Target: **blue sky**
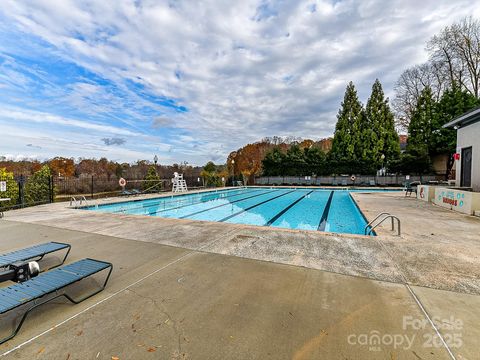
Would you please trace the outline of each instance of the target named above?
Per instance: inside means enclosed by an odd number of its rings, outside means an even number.
[[[156,153],[162,163],[187,162],[200,165],[209,160],[223,162],[230,151],[266,136],[294,136],[317,139],[332,135],[337,111],[347,82],[351,80],[357,85],[361,99],[365,102],[375,77],[380,79],[388,96],[393,97],[394,82],[405,68],[426,60],[425,42],[443,27],[467,15],[480,16],[480,8],[470,1],[349,1],[214,1],[195,2],[183,1],[98,1],[48,0],[25,1],[3,0],[0,14],[0,155],[18,159],[24,157],[44,159],[55,156],[107,158],[120,161],[151,160]]]

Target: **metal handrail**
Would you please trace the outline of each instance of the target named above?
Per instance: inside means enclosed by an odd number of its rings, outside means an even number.
[[[77,203],[77,199],[73,196],[71,196],[70,201],[70,206],[72,206],[72,201],[75,205],[76,207],[77,205],[76,206]]]
[[[367,235],[367,231],[368,229],[380,216],[385,215],[390,215],[390,213],[388,212],[384,212],[380,213],[372,220],[365,226],[364,230],[364,234]],[[393,218],[392,220],[392,231],[393,229]]]
[[[86,205],[88,205],[88,202],[85,196],[81,196],[81,197],[78,201],[75,196],[71,196],[70,201],[70,205],[71,207],[73,203],[75,208],[76,207],[79,205],[81,206],[83,201]]]
[[[401,223],[400,219],[396,216],[388,213],[382,213],[377,216],[370,224],[365,227],[365,235],[370,235],[374,229],[380,225],[386,220],[391,217],[392,223],[392,232],[394,229],[394,220],[397,220],[397,231],[398,229],[397,235],[400,236],[401,234]],[[371,223],[380,217],[381,215],[385,215],[378,223],[371,227]],[[368,227],[370,227],[369,231]]]

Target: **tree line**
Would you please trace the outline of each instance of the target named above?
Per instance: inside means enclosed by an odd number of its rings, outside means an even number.
[[[331,151],[326,154],[300,147],[287,150],[279,148],[270,151],[262,162],[264,175],[303,175],[318,174],[323,175],[343,173],[373,174],[380,169],[391,173],[418,174],[432,172],[432,160],[440,154],[445,158],[446,178],[450,174],[454,164],[453,155],[456,149],[456,131],[452,129],[444,129],[443,125],[462,114],[480,105],[480,21],[471,17],[467,17],[458,22],[444,28],[440,33],[433,36],[426,45],[429,56],[428,61],[405,70],[395,84],[395,98],[393,102],[394,117],[380,83],[377,79],[372,88],[372,92],[365,107],[360,103],[353,82],[348,85],[338,115]],[[395,129],[399,129],[407,132],[407,150],[401,154],[398,144],[398,135]]]
[[[284,152],[280,147],[276,147],[266,155],[263,161],[263,174],[268,176],[281,175],[320,175],[343,174],[369,174],[376,173],[378,169],[391,165],[398,160],[400,153],[399,137],[395,129],[394,117],[383,91],[380,81],[376,79],[372,87],[372,91],[365,108],[359,99],[353,81],[347,85],[343,101],[339,110],[331,150],[327,152],[315,146],[306,146],[294,145]]]
[[[116,180],[121,177],[133,180],[138,180],[145,179],[149,168],[153,166],[159,178],[168,179],[172,177],[174,172],[184,173],[187,177],[197,177],[200,173],[203,167],[192,166],[185,162],[171,165],[166,165],[156,164],[152,161],[148,160],[138,160],[134,163],[118,162],[109,160],[105,158],[95,159],[55,157],[42,162],[34,159],[30,160],[27,159],[18,161],[10,160],[0,156],[0,168],[5,168],[7,172],[11,172],[16,176],[31,176],[45,165],[49,167],[53,176],[67,178],[73,177],[78,178],[94,176],[97,179],[112,180]]]

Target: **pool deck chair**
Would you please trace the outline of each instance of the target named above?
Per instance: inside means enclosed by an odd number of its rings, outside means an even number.
[[[87,258],[52,270],[41,274],[36,277],[21,283],[14,284],[8,287],[0,288],[0,315],[3,315],[21,306],[27,305],[27,309],[23,314],[18,324],[10,335],[0,340],[1,344],[13,338],[18,332],[22,326],[28,314],[34,309],[42,305],[60,297],[64,297],[74,304],[77,304],[101,292],[106,286],[111,274],[113,267],[112,263]],[[93,292],[77,299],[75,299],[66,293],[65,288],[86,278],[103,271],[108,269],[108,273],[102,286]]]
[[[29,260],[38,261],[42,260],[45,255],[49,254],[66,249],[67,250],[65,255],[61,262],[53,267],[49,267],[51,268],[58,267],[64,263],[71,249],[71,245],[69,244],[57,242],[49,242],[45,243],[3,254],[0,254],[0,269],[5,268],[15,263],[20,262],[24,262]]]
[[[419,182],[415,181],[413,182],[406,182],[405,185],[404,189],[405,193],[405,197],[409,196],[410,197],[414,192],[416,197],[417,191],[417,186],[422,184]]]

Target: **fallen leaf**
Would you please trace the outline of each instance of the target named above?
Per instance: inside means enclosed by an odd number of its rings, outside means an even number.
[[[44,352],[45,348],[46,347],[42,347],[38,350],[37,354],[40,354]]]
[[[114,356],[113,357],[112,355],[111,360],[120,360],[118,357]]]
[[[156,350],[157,349],[151,347],[146,350],[149,352],[155,352]]]
[[[77,334],[75,335],[80,336],[83,334],[83,330],[79,330],[81,331],[77,332]]]

